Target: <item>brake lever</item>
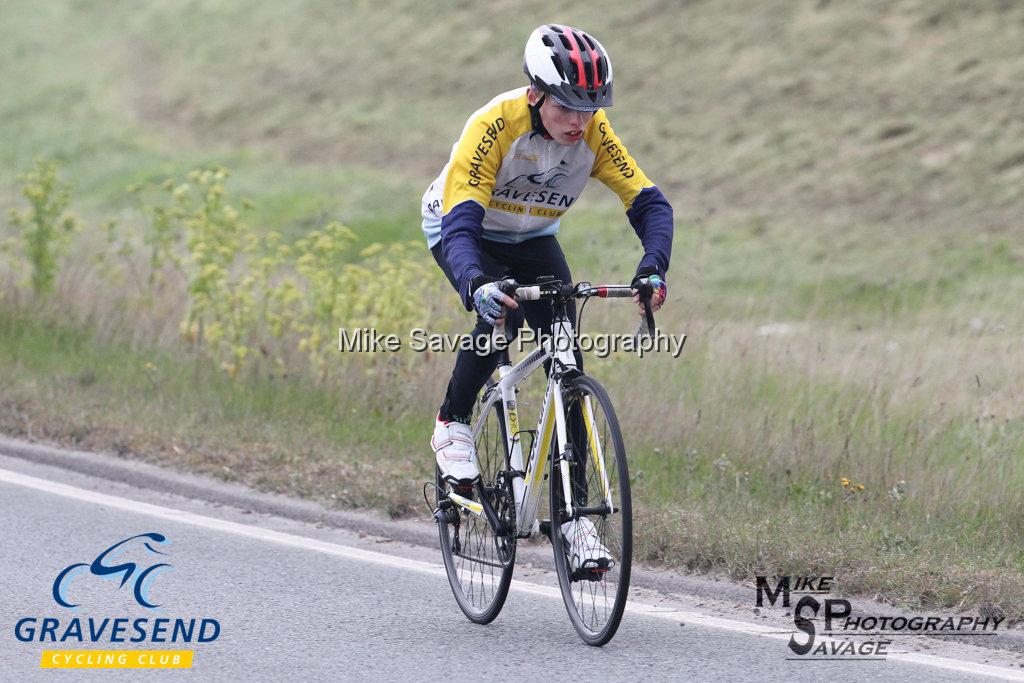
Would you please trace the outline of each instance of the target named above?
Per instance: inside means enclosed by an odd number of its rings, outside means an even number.
[[[653,294],[653,287],[647,282],[645,277],[644,282],[638,286],[638,294],[644,309],[644,317],[639,323],[636,334],[637,337],[643,336],[654,337],[656,332],[651,301]]]
[[[491,340],[491,349],[497,349],[504,348],[508,341],[504,322],[493,325]],[[513,298],[519,285],[515,279],[511,278],[504,278],[498,282],[499,290],[504,294]],[[504,338],[502,344],[497,341],[498,335]],[[506,308],[505,315],[505,319],[507,319],[508,312]]]

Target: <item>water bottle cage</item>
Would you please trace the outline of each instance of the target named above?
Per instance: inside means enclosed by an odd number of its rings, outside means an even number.
[[[523,448],[523,453],[526,454],[532,453],[533,447],[537,433],[537,429],[524,429],[518,431],[513,434],[513,440],[517,439],[520,435],[525,434],[530,436],[529,448],[522,444]],[[510,470],[513,476],[517,476],[525,479],[526,474],[525,470]]]

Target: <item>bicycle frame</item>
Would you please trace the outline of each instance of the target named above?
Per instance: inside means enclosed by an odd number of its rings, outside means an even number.
[[[637,334],[655,335],[653,312],[655,289],[663,286],[652,277],[637,277],[628,285],[563,282],[546,275],[523,287],[510,276],[496,282],[503,303],[515,307],[506,297],[519,301],[551,303],[552,327],[533,350],[513,366],[503,325],[494,325],[488,351],[498,370],[497,381],[489,381],[479,403],[476,420],[469,431],[480,450],[482,472],[472,485],[460,485],[447,475],[440,455],[434,481],[424,484],[424,499],[431,484],[437,495],[432,517],[437,521],[445,571],[459,607],[474,623],[491,623],[504,604],[511,584],[518,539],[543,534],[551,541],[562,599],[575,630],[588,645],[604,645],[615,635],[626,607],[632,558],[632,530],[631,497],[624,441],[607,391],[577,365],[575,322],[569,316],[574,301],[582,301],[580,316],[590,298],[634,298],[643,307],[644,321]],[[544,364],[547,369],[544,397],[536,430],[521,430],[517,401],[518,385]],[[537,520],[543,493],[549,494],[550,520]],[[522,440],[523,432],[533,435],[527,453]]]
[[[575,336],[571,321],[560,312],[552,322],[552,334],[544,339],[539,347],[512,367],[506,350],[498,367],[499,381],[489,388],[481,398],[481,411],[473,430],[474,441],[478,438],[491,410],[500,402],[504,409],[505,433],[509,467],[513,473],[513,490],[515,502],[517,536],[524,538],[539,532],[538,512],[543,485],[543,478],[552,438],[557,440],[560,482],[570,517],[577,515],[571,495],[569,464],[566,452],[567,442],[567,427],[562,391],[562,377],[569,371],[577,369],[573,349]],[[549,359],[553,359],[537,430],[537,438],[533,438],[527,465],[525,469],[516,401],[516,386]],[[584,424],[587,429],[596,468],[601,475],[605,503],[609,512],[615,510],[600,443],[594,425],[594,417],[590,397],[585,396],[582,407]],[[488,518],[486,512],[480,504],[449,491],[448,497],[454,504],[479,517]],[[494,334],[504,334],[503,329],[496,328]]]

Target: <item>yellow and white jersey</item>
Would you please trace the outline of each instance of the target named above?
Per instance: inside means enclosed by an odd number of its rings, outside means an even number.
[[[424,194],[422,204],[423,230],[430,248],[441,240],[442,219],[465,202],[472,202],[483,208],[482,237],[494,241],[513,243],[558,232],[560,218],[577,200],[591,177],[595,177],[616,192],[628,211],[639,192],[654,185],[636,164],[613,131],[603,110],[598,110],[589,123],[581,140],[574,145],[561,145],[533,130],[525,87],[500,94],[471,116],[453,148],[449,161]]]
[[[596,111],[576,144],[563,146],[534,129],[525,87],[501,94],[471,116],[440,175],[427,189],[422,202],[423,230],[430,249],[441,243],[444,256],[457,281],[459,293],[468,311],[471,307],[471,284],[482,275],[480,240],[513,243],[557,233],[561,216],[575,204],[590,178],[595,177],[619,195],[627,216],[644,249],[636,273],[665,275],[669,265],[674,226],[672,208],[665,197],[640,169],[612,129],[603,110]]]

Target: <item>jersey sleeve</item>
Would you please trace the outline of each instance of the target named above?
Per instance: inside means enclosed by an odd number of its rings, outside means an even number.
[[[668,271],[674,228],[674,219],[671,205],[653,182],[645,175],[611,127],[604,110],[598,110],[585,133],[585,140],[595,155],[591,176],[597,179],[617,194],[624,206],[631,225],[638,236],[644,249],[644,254],[637,268],[637,274],[648,274],[657,273],[663,276]]]
[[[474,277],[482,275],[481,250],[482,223],[504,152],[507,123],[498,106],[477,116],[468,123],[453,152],[444,188],[441,233],[443,253],[458,283],[460,295],[467,310],[471,309],[470,284]]]

